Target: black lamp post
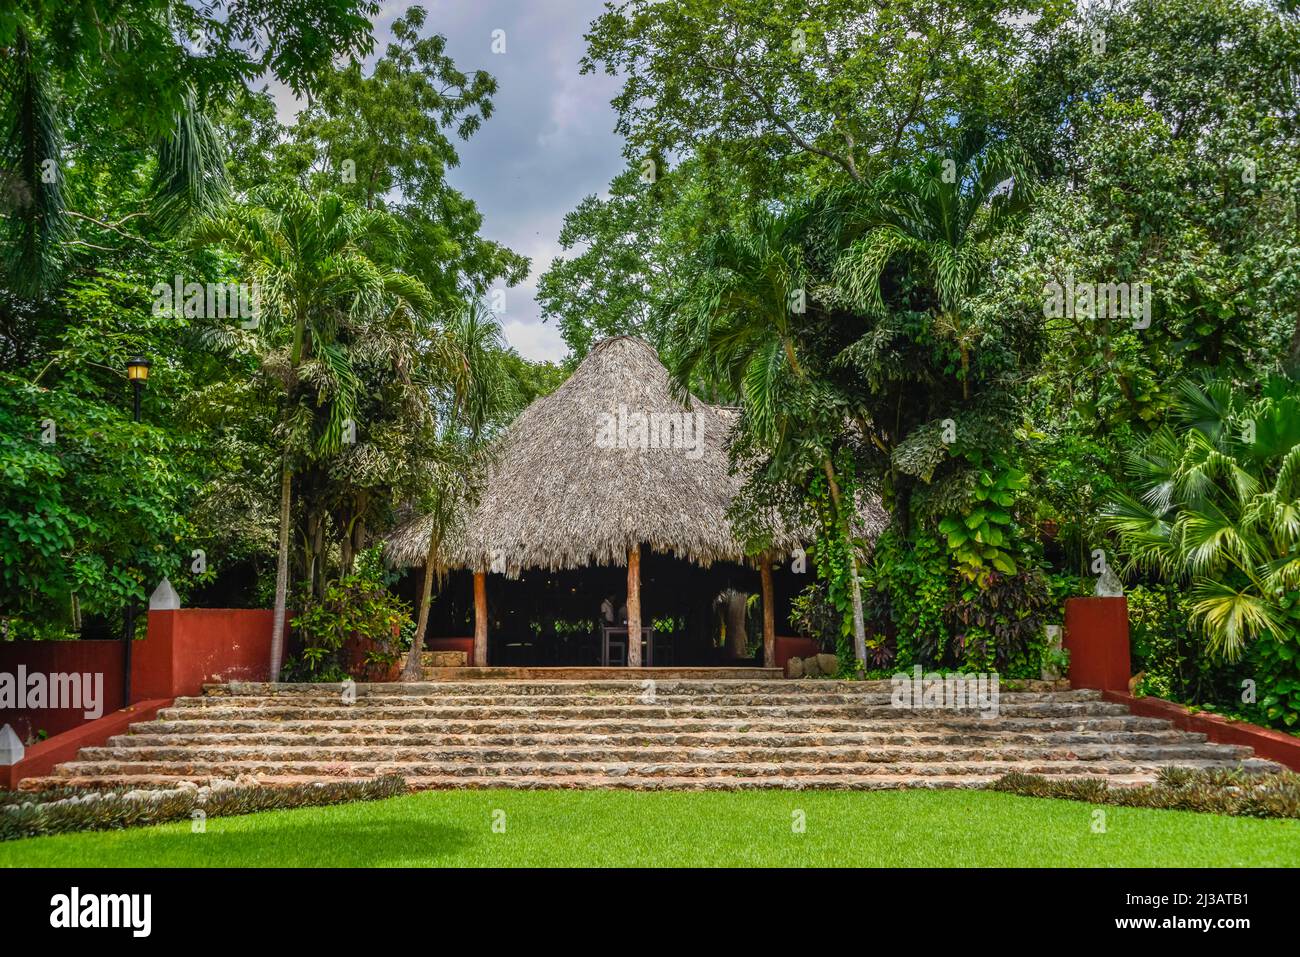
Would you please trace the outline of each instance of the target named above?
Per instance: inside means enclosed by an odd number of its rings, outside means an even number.
[[[123,708],[129,707],[131,700],[131,676],[135,610],[133,599],[128,598],[126,609],[126,624],[124,650]],[[129,359],[127,363],[128,378],[133,388],[133,416],[136,423],[140,423],[141,401],[141,394],[147,380],[151,363],[143,357],[136,356]]]

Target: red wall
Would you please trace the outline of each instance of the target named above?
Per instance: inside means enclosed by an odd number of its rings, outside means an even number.
[[[1264,728],[1245,722],[1230,720],[1219,715],[1192,712],[1184,705],[1152,697],[1134,697],[1125,692],[1107,691],[1103,694],[1106,700],[1125,704],[1134,715],[1166,719],[1182,730],[1205,733],[1211,742],[1252,746],[1257,756],[1278,762],[1295,771],[1300,771],[1300,738],[1275,730]]]
[[[1127,600],[1123,597],[1086,597],[1066,599],[1063,645],[1070,653],[1069,678],[1072,687],[1108,690],[1127,691],[1131,672]]]
[[[122,706],[124,644],[120,641],[79,641],[26,641],[0,642],[0,671],[17,676],[18,665],[24,665],[28,673],[87,673],[104,675],[100,705],[105,715]],[[9,723],[24,742],[33,739],[37,732],[43,731],[52,736],[87,723],[83,709],[43,709],[0,709],[0,727]]]
[[[227,681],[271,681],[269,659],[273,611],[259,609],[184,609],[172,611],[149,611],[148,638],[137,644],[133,653],[132,700],[173,697],[199,694],[203,684]]]
[[[46,730],[51,738],[29,748],[25,759],[14,766],[0,767],[0,786],[14,786],[21,778],[48,773],[55,764],[74,758],[79,748],[104,743],[111,735],[121,733],[133,722],[147,720],[177,696],[199,694],[205,683],[239,680],[255,681],[268,680],[272,611],[266,610],[226,609],[186,609],[174,611],[149,611],[147,637],[132,644],[132,709],[120,711],[124,647],[122,641],[0,642],[0,671],[15,673],[20,663],[30,671],[104,673],[103,718],[85,719],[84,709],[30,712],[0,711],[0,725],[10,723],[25,742],[35,730]]]

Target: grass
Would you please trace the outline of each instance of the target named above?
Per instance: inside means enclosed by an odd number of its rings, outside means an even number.
[[[1246,819],[1177,811],[1108,807],[990,792],[912,790],[881,792],[786,792],[658,793],[619,791],[458,791],[417,793],[380,801],[209,819],[206,833],[192,834],[189,821],[124,831],[71,834],[0,843],[0,866],[663,866],[1199,866],[1300,866],[1300,821]],[[1094,832],[1094,812],[1105,811],[1105,833]],[[504,812],[505,833],[493,831],[494,812]],[[794,831],[795,812],[802,812],[806,830]]]

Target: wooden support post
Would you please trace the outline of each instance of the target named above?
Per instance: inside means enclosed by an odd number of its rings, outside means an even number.
[[[764,667],[775,667],[775,603],[771,555],[765,553],[760,559],[760,571],[762,595],[763,623],[763,659]]]
[[[482,667],[487,665],[488,616],[486,592],[486,577],[484,572],[474,572],[474,594],[475,624],[472,665]]]
[[[628,559],[627,608],[628,645],[627,658],[628,667],[641,667],[641,609],[640,586],[640,548],[639,544],[629,550]]]

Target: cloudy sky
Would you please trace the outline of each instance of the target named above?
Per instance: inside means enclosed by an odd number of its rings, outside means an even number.
[[[560,251],[557,239],[564,216],[587,194],[600,194],[622,166],[620,138],[613,132],[615,115],[608,103],[617,91],[617,81],[602,74],[580,76],[578,62],[585,49],[583,37],[591,20],[601,12],[602,0],[419,0],[428,13],[424,34],[440,33],[448,37],[448,51],[462,71],[486,70],[499,81],[493,116],[469,142],[457,142],[462,164],[448,175],[453,185],[476,202],[484,216],[483,234],[531,258],[532,270],[527,282],[507,290],[502,324],[509,342],[526,358],[559,360],[568,351],[553,324],[542,324],[534,297],[536,280]],[[385,1],[375,23],[376,56],[391,39],[391,24],[418,0]],[[289,93],[278,94],[282,121],[290,122],[297,109]],[[493,34],[504,30],[505,53],[493,53]]]

